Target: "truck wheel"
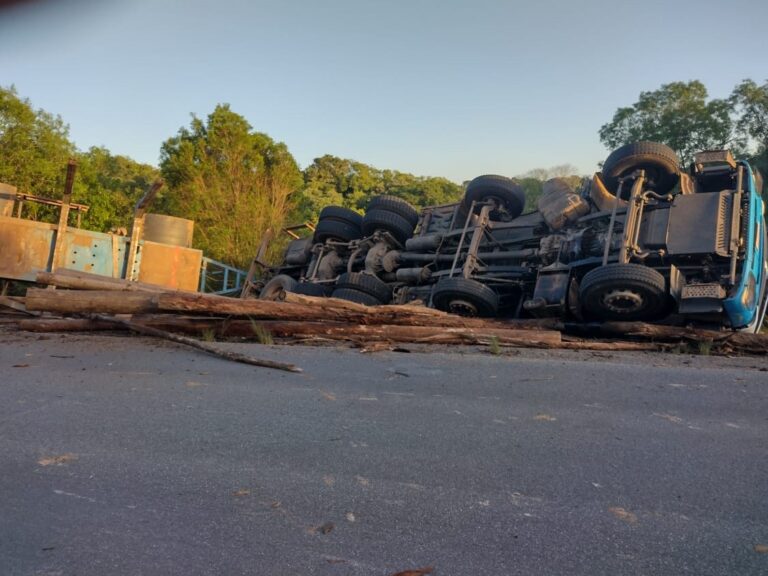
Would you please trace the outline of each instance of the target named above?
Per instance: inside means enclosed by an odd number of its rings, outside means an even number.
[[[369,306],[374,306],[383,304],[379,300],[369,294],[356,289],[348,288],[337,288],[332,292],[332,297],[342,299],[364,305]]]
[[[302,283],[297,283],[292,292],[302,295],[320,297],[326,297],[330,295],[331,291],[330,287],[325,284],[319,284],[311,282],[300,282]]]
[[[654,142],[642,141],[622,146],[611,153],[605,161],[602,169],[603,181],[607,189],[615,195],[618,190],[620,178],[629,175],[635,170],[644,169],[651,188],[659,194],[665,194],[673,188],[678,180],[680,171],[679,160],[675,151],[666,145]],[[625,186],[622,191],[622,199],[628,199],[629,189]]]
[[[298,282],[293,278],[283,273],[272,278],[264,287],[260,293],[260,299],[276,301],[281,301],[285,299],[285,292],[294,292]]]
[[[462,202],[463,207],[468,210],[473,202],[482,202],[493,201],[497,204],[497,208],[490,213],[491,220],[512,220],[521,214],[525,205],[525,193],[523,188],[515,181],[507,177],[495,175],[484,175],[475,178],[468,184]]]
[[[377,300],[379,304],[385,304],[390,302],[392,297],[392,291],[391,287],[373,275],[353,272],[342,274],[339,278],[334,289],[334,296],[337,289],[351,289],[368,294]]]
[[[495,291],[480,282],[469,279],[456,277],[441,279],[435,286],[432,293],[432,303],[437,309],[462,316],[475,317],[491,317],[497,314],[499,306],[499,298]]]
[[[613,263],[596,268],[588,272],[583,278],[580,285],[579,296],[582,308],[590,315],[603,320],[653,320],[663,315],[667,308],[668,298],[665,277],[655,270],[642,265]]]
[[[316,228],[313,237],[314,243],[324,242],[329,239],[338,240],[344,242],[348,242],[362,237],[361,227],[362,221],[362,216],[352,210],[343,207],[335,206],[328,206],[321,210]]]
[[[405,219],[414,227],[418,224],[419,216],[419,212],[406,201],[393,195],[381,195],[373,198],[369,203],[367,207],[367,211],[376,210],[385,210],[397,214]]]
[[[370,236],[377,230],[382,230],[388,232],[399,242],[403,244],[413,235],[414,227],[407,219],[394,212],[381,209],[374,209],[367,212],[363,220],[362,227],[362,231],[365,236]]]

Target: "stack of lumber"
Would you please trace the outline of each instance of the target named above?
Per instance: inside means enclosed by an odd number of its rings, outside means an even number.
[[[633,322],[609,322],[598,324],[567,324],[555,319],[529,320],[492,320],[460,317],[417,305],[364,306],[343,300],[288,294],[283,302],[232,298],[206,294],[168,291],[160,287],[60,269],[54,273],[39,273],[37,282],[50,288],[30,288],[25,298],[0,300],[0,307],[25,312],[28,316],[16,320],[20,329],[31,331],[87,331],[125,329],[190,343],[193,337],[220,338],[233,337],[264,342],[272,337],[303,342],[344,341],[373,350],[408,343],[437,344],[465,344],[519,347],[622,350],[653,350],[678,348],[706,353],[742,353],[765,354],[768,350],[768,336],[726,331],[711,331]]]

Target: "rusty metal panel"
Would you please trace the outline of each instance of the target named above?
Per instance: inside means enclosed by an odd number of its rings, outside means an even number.
[[[47,271],[55,240],[55,225],[8,217],[0,217],[0,278],[19,280],[34,281],[37,271]]]
[[[62,246],[62,256],[57,263],[57,267],[113,277],[119,277],[124,267],[127,252],[125,248],[129,238],[98,232],[70,228],[65,233]]]
[[[138,280],[142,282],[164,286],[175,289],[190,291],[197,291],[202,259],[202,251],[193,249],[151,242],[144,240],[141,246],[140,253],[140,263]]]

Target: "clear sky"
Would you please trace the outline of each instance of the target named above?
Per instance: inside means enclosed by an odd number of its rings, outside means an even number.
[[[146,163],[157,164],[161,143],[189,123],[191,113],[204,117],[219,103],[228,103],[257,130],[286,143],[303,168],[323,153],[351,158],[379,167],[450,178],[458,183],[482,173],[519,174],[533,168],[569,163],[587,174],[607,155],[596,133],[618,108],[635,102],[639,93],[672,81],[700,79],[714,97],[724,97],[745,77],[763,83],[768,77],[768,0],[581,0],[541,0],[529,2],[506,0],[39,0],[0,9],[0,86],[13,85],[36,106],[61,115],[70,126],[70,135],[82,150],[96,144]]]

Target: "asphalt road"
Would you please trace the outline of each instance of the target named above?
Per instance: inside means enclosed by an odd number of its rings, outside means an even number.
[[[114,336],[39,337],[0,333],[0,573],[4,575],[383,575],[432,565],[435,575],[766,575],[768,565],[768,360],[645,354],[622,355],[523,351],[499,357],[466,349],[423,354],[387,352],[368,355],[345,349],[226,345],[235,350],[301,364],[304,374],[292,374],[234,364],[164,343]]]

